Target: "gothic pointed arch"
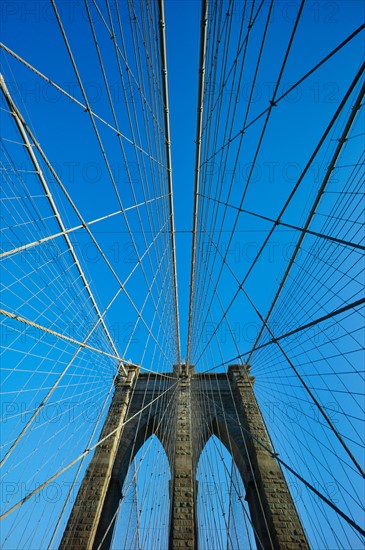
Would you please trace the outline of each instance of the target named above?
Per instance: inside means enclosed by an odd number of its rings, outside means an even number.
[[[175,550],[185,546],[197,550],[196,500],[200,490],[196,478],[197,465],[207,441],[213,434],[231,455],[244,483],[257,545],[266,548],[294,548],[308,550],[307,540],[284,476],[273,452],[253,389],[253,381],[248,368],[240,365],[231,365],[227,372],[218,375],[195,374],[192,367],[181,369],[172,376],[167,373],[157,375],[139,374],[138,368],[130,367],[128,377],[116,382],[116,389],[99,442],[82,484],[64,534],[60,548],[108,550],[110,546],[123,484],[130,464],[148,438],[156,434],[164,448],[171,471],[170,496],[169,549]]]
[[[197,484],[197,500],[196,504],[197,516],[197,526],[198,546],[199,550],[208,550],[221,547],[228,548],[254,548],[254,533],[252,528],[248,505],[245,499],[246,492],[245,485],[239,472],[229,448],[222,442],[222,438],[212,434],[207,440],[199,457],[196,474]],[[207,516],[215,528],[207,528]]]
[[[131,461],[121,490],[120,499],[111,541],[110,548],[127,548],[132,550],[142,548],[167,548],[169,532],[170,496],[170,487],[171,473],[168,459],[164,447],[156,434],[152,433],[141,445]],[[156,518],[158,518],[158,529],[156,529]]]

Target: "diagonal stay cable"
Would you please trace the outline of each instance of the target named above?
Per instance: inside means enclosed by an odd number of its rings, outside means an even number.
[[[365,95],[365,82],[361,88],[341,136],[338,141],[338,143],[327,169],[326,173],[317,194],[302,231],[283,277],[280,283],[277,291],[257,337],[253,349],[254,349],[260,340],[265,327],[267,324],[278,300],[301,246],[306,234],[306,232],[310,225],[315,214],[318,205],[321,199],[346,140]],[[254,351],[252,351],[248,358],[249,363],[251,356]]]
[[[122,209],[93,220],[76,226],[43,238],[6,251],[0,254],[0,258],[7,257],[14,254],[39,245],[51,240],[55,239],[59,237],[81,229],[85,228],[85,225],[89,226],[100,222],[120,214],[123,212]],[[138,208],[154,201],[162,199],[166,197],[166,195],[163,195],[132,206],[124,208],[124,213],[125,212]]]
[[[54,168],[50,162],[39,144],[35,139],[31,131],[19,113],[18,112],[19,119],[35,145],[46,165],[50,171],[78,217],[95,245],[101,256],[116,279],[118,283],[122,286],[125,293],[132,306],[138,314],[138,310],[135,305],[133,300],[124,287],[124,285],[135,270],[138,265],[140,265],[144,256],[149,253],[149,249],[151,248],[158,237],[165,230],[164,227],[167,223],[168,219],[159,231],[146,249],[142,257],[138,256],[139,260],[128,277],[124,284],[121,282],[113,267],[98,243],[69,194],[67,190],[57,174]],[[143,318],[142,321],[150,333],[150,329],[147,325]],[[116,357],[119,353],[115,350]],[[124,215],[124,211],[122,208],[122,212]],[[152,336],[155,341],[154,334]]]
[[[365,478],[365,473],[364,471],[346,444],[342,437],[318,400],[285,351],[268,325],[268,319],[264,319],[257,307],[244,288],[240,287],[259,318],[263,324],[263,326],[269,333],[272,339],[272,342],[276,344],[290,366],[306,391],[331,429],[346,452],[361,475]],[[231,273],[239,285],[239,280],[231,268],[229,268]],[[255,350],[250,353],[247,363],[249,364],[250,359]],[[220,254],[219,250],[216,251]]]
[[[215,370],[222,366],[236,361],[243,358],[243,357],[253,353],[253,351],[257,352],[258,350],[263,349],[279,341],[317,325],[327,320],[335,317],[344,313],[349,310],[357,308],[365,304],[365,298],[362,298],[346,305],[316,319],[288,332],[278,336],[266,342],[248,350],[237,355],[221,363],[216,365],[207,371],[208,372]]]
[[[365,536],[365,530],[339,508],[337,507],[335,503],[330,500],[322,493],[311,484],[289,465],[283,460],[282,460],[277,452],[273,451],[264,444],[261,440],[256,437],[239,422],[239,420],[229,413],[225,413],[232,421],[238,424],[240,428],[249,438],[253,440],[265,451],[298,479],[311,491],[319,497],[324,502],[328,505],[351,526],[362,535]]]
[[[233,335],[232,329],[230,327],[230,332],[232,335],[235,346],[237,351],[238,351],[238,346],[236,341]],[[220,304],[222,311],[224,311],[223,306],[220,299],[219,294],[217,294],[217,298]],[[233,272],[234,271],[230,269],[231,273],[235,278],[237,283],[238,281],[239,283],[238,279]],[[343,443],[341,436],[338,437],[340,441],[342,445]],[[296,372],[295,366],[291,364],[291,366],[294,370]],[[350,451],[350,457],[353,461],[353,457]],[[220,347],[219,343],[219,339],[217,339],[218,347]],[[247,295],[247,297],[251,303],[252,301]],[[221,358],[223,361],[223,357],[221,352]],[[285,357],[289,362],[289,360],[290,359],[285,356]],[[344,444],[344,446],[346,451],[348,450]],[[256,309],[253,303],[252,302],[252,306]],[[355,461],[355,466],[357,466],[356,459]],[[260,315],[257,311],[256,312],[260,317]],[[229,321],[227,318],[227,320],[229,326]],[[283,352],[284,354],[284,350],[279,350]],[[214,363],[214,357],[212,357],[213,361]],[[297,372],[294,376],[295,378],[296,376]],[[325,426],[325,423],[321,425]],[[217,335],[214,336],[217,338]],[[325,411],[321,411],[322,413]],[[304,378],[305,374],[304,377],[302,374],[303,378]],[[313,397],[312,394],[311,397]],[[218,252],[219,254],[219,249]],[[314,389],[316,388],[311,388]],[[338,435],[340,434],[335,434]]]
[[[105,63],[103,61],[102,55],[92,17],[87,0],[84,0],[88,15],[89,22],[93,36],[95,46],[97,53],[110,106],[113,114],[113,118],[115,126],[119,131],[119,126],[116,109],[114,104],[110,86],[107,75]],[[142,141],[141,135],[139,130],[138,117],[136,113],[135,105],[132,106],[135,114],[136,137],[128,101],[125,96],[127,111],[133,143]],[[137,200],[136,191],[133,184],[131,171],[124,146],[119,138],[119,143],[123,159],[127,173],[130,187],[135,203]],[[139,157],[135,148],[136,159],[137,163],[139,176],[142,184],[141,187],[145,202],[147,201],[144,180],[141,170]],[[126,93],[125,82],[124,84],[123,73],[119,58],[117,54],[118,67],[124,94]],[[114,36],[115,34],[109,2],[107,0],[107,6],[112,32]],[[139,210],[137,210],[137,215],[142,231],[143,237],[146,244],[145,232]],[[151,220],[153,221],[147,209],[149,217],[149,223],[152,230]],[[151,152],[151,142],[148,142],[148,148]],[[142,155],[142,163],[144,166],[145,160]],[[116,41],[113,40],[115,47],[117,47]],[[150,256],[151,269],[153,268]],[[145,175],[146,182],[149,178]],[[159,219],[160,225],[162,220]],[[152,176],[155,174],[152,171]],[[161,190],[161,194],[164,192]],[[157,194],[156,188],[155,193]]]
[[[160,127],[157,119],[154,113],[147,97],[145,93],[143,88],[135,75],[133,70],[130,64],[129,64],[125,50],[123,52],[117,42],[117,37],[115,31],[112,27],[112,24],[110,28],[101,10],[97,4],[96,0],[92,0],[101,22],[102,22],[110,38],[113,42],[116,50],[121,58],[126,68],[128,75],[128,79],[130,76],[132,82],[134,83],[140,95],[144,105],[146,105],[155,123]],[[119,11],[119,5],[117,2],[115,6],[117,15],[118,22],[121,24],[121,17]],[[110,14],[110,9],[107,1],[106,0],[108,11]]]
[[[214,105],[211,107],[209,115],[206,122],[205,127],[206,128],[212,117],[214,111],[218,103],[222,102],[222,96],[226,86],[231,76],[232,72],[235,74],[237,67],[237,62],[242,52],[243,48],[247,49],[249,38],[256,21],[259,21],[259,17],[261,14],[261,10],[265,4],[265,0],[261,0],[259,7],[257,9],[255,14],[253,14],[253,11],[255,3],[252,3],[252,11],[250,17],[250,21],[247,27],[247,31],[243,41],[239,41],[239,46],[235,54],[235,57],[233,61],[229,70],[225,76],[224,81],[220,84],[219,89]],[[244,15],[243,13],[242,22],[243,27],[244,19]],[[244,59],[246,56],[246,51],[244,51]],[[242,26],[241,28],[241,33],[242,31]]]
[[[15,448],[26,433],[38,415],[59,385],[61,381],[67,373],[69,369],[78,355],[85,346],[86,343],[93,334],[95,330],[102,321],[104,317],[123,288],[119,288],[105,309],[101,316],[93,325],[91,329],[86,336],[83,342],[78,345],[78,347],[73,354],[70,360],[56,380],[44,398],[18,436],[6,454],[0,462],[0,466],[3,466],[10,456]],[[125,360],[121,359],[120,364],[121,369],[125,374],[126,370],[124,366]],[[25,321],[21,319],[23,323]],[[28,320],[27,324],[30,324]]]
[[[36,410],[27,424],[16,439],[6,455],[5,455],[0,464],[3,465],[9,457],[13,450],[30,426],[42,408],[51,396],[63,377],[64,377],[69,368],[80,351],[86,348],[103,354],[115,359],[117,359],[122,369],[125,370],[124,363],[129,363],[122,358],[111,356],[113,355],[101,351],[86,344],[87,341],[91,336],[99,324],[100,320],[97,321],[88,334],[83,342],[79,342],[71,338],[58,333],[28,320],[7,312],[0,310],[0,313],[4,314],[19,321],[43,330],[44,331],[52,334],[78,345],[78,348],[65,368],[60,374],[57,380],[39,406]],[[119,294],[123,289],[122,285],[116,293],[104,311],[102,316],[104,317]],[[139,313],[139,318],[142,318],[142,313]]]
[[[51,538],[49,542],[49,548],[51,548],[64,514],[65,510],[72,495],[80,473],[85,462],[86,456],[80,462],[77,471],[75,475],[64,503],[63,505]],[[114,376],[110,386],[100,410],[94,426],[89,437],[87,445],[90,446],[95,435],[97,431],[105,409],[112,392],[118,373],[118,371]]]
[[[27,61],[5,45],[0,42],[0,47],[37,75],[48,83],[70,100],[72,101],[82,108],[84,112],[88,112],[96,119],[111,130],[118,136],[135,147],[144,155],[154,162],[159,164],[159,161],[153,157],[139,145],[137,144],[131,139],[125,135],[95,112],[91,107],[84,104],[64,89],[42,73]]]
[[[304,0],[302,0],[295,21],[285,52],[275,84],[274,90],[269,103],[269,107],[266,111],[266,116],[259,137],[258,141],[252,161],[251,166],[240,201],[240,208],[243,205],[258,157],[267,132],[272,111],[276,104],[277,96],[280,84],[284,74],[285,70],[295,38],[304,7]],[[235,229],[238,223],[239,215],[237,213],[228,243],[225,257],[227,256],[230,244],[234,234]],[[236,158],[236,164],[238,161],[238,155],[243,142],[244,133],[239,132],[240,138],[239,149]],[[223,269],[223,263],[217,276],[216,287],[220,280]],[[231,143],[231,138],[228,143]],[[271,2],[271,9],[273,5]],[[270,16],[271,11],[269,13]]]
[[[121,361],[122,359],[116,353],[115,355],[94,347],[58,332],[40,324],[11,312],[8,311],[1,308],[0,310],[0,314],[8,318],[13,319],[27,325],[40,330],[43,332],[47,333],[74,344],[114,359]]]
[[[81,91],[87,106],[87,111],[89,114],[93,129],[109,174],[111,182],[121,209],[123,212],[124,220],[129,230],[135,251],[145,279],[147,285],[148,283],[146,272],[140,258],[133,234],[131,230],[124,212],[121,198],[111,167],[101,136],[91,111],[89,101],[74,57],[71,48],[65,29],[62,23],[60,15],[57,9],[55,0],[51,0],[52,5],[65,45]],[[151,262],[150,252],[148,248],[148,257]],[[134,194],[133,185],[131,189]],[[137,208],[137,213],[139,217],[139,212]],[[152,294],[152,299],[154,302],[154,298]],[[128,164],[126,164],[127,168],[128,170]],[[142,231],[144,235],[143,226]]]
[[[271,2],[268,12],[264,32],[262,38],[260,50],[256,64],[255,74],[252,83],[250,96],[247,103],[244,125],[245,124],[252,104],[253,91],[258,74],[270,22],[273,3]],[[246,65],[245,61],[249,42],[248,40],[262,5],[262,3],[254,15],[254,4],[252,4],[247,33],[247,39],[245,43],[245,49],[241,63],[241,68],[239,72],[239,77],[237,85],[239,90],[241,85]],[[224,177],[229,156],[230,145],[226,148],[224,164],[220,163],[218,180]],[[232,134],[238,103],[238,97],[237,95],[230,123],[229,135]],[[214,231],[216,224],[218,213],[218,208],[215,208],[215,216],[211,216],[212,220],[210,232]],[[242,134],[240,141],[233,170],[235,172],[238,162],[240,149],[242,145],[243,136]],[[203,291],[205,290],[205,276],[200,292],[201,298],[208,293]],[[221,224],[221,228],[219,232],[219,240],[222,233],[222,229],[226,215],[225,210]],[[233,180],[232,178],[229,188],[227,201],[228,201],[232,190]],[[227,121],[223,138],[226,139],[228,127],[228,119]],[[203,305],[198,303],[197,311],[201,311],[204,309]],[[230,111],[232,94],[230,98],[229,113]],[[215,124],[219,126],[219,117]],[[222,185],[219,195],[220,196],[222,192]],[[218,187],[215,194],[218,195]],[[238,59],[238,53],[235,58]],[[197,320],[194,324],[198,324]],[[205,168],[203,164],[202,168]]]
[[[66,229],[60,214],[52,196],[51,192],[45,179],[37,159],[34,153],[26,131],[22,122],[22,118],[9,93],[2,75],[0,75],[0,87],[4,94],[5,98],[15,120],[16,124],[23,139],[27,151],[35,168],[43,188],[48,199],[53,212],[57,220],[59,226],[64,235],[68,247],[72,255],[73,259],[88,293],[94,308],[106,334],[115,354],[118,355],[116,347],[103,318],[82,268],[70,239],[65,232]]]
[[[275,99],[275,106],[276,106],[305,80],[315,72],[332,57],[359,34],[359,33],[365,29],[365,24],[362,24],[342,42],[318,63],[291,86],[287,88],[285,92],[282,95]],[[271,103],[270,106],[265,109],[233,136],[228,141],[212,154],[209,158],[205,160],[205,165],[214,158],[223,150],[231,145],[231,143],[237,139],[240,135],[244,133],[253,125],[272,109]]]
[[[315,231],[287,223],[279,219],[274,219],[257,213],[252,211],[241,208],[237,206],[215,198],[211,197],[207,195],[200,194],[202,198],[209,200],[236,210],[240,212],[272,223],[276,225],[296,230],[306,234],[312,235],[327,240],[355,249],[365,251],[365,246],[346,240],[334,237],[330,235]]]
[[[365,63],[363,63],[352,82],[335,113],[321,137],[305,167],[280,212],[277,219],[280,220],[290,204],[298,189],[303,181],[305,176],[330,132],[359,81],[363,73],[365,67]],[[256,255],[243,279],[240,286],[245,284],[249,276],[260,257],[263,251],[277,226],[277,224],[274,224]],[[238,288],[231,301],[226,311],[226,315],[232,306],[236,298],[240,291],[240,288]],[[196,362],[197,363],[203,354],[214,334],[212,334],[205,347]],[[218,330],[223,320],[223,316],[216,326],[215,331]]]
[[[2,520],[9,516],[9,515],[24,504],[30,499],[37,494],[66,471],[76,464],[108,439],[121,428],[119,426],[83,452],[55,474],[28,494],[0,516],[0,520]],[[178,379],[174,384],[151,401],[141,409],[122,423],[122,428],[145,410],[153,405],[153,403],[162,398],[167,393],[171,391],[179,382]]]

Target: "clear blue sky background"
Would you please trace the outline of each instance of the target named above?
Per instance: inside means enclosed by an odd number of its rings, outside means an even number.
[[[363,36],[359,36],[274,109],[245,204],[250,211],[275,218],[358,69],[362,58]],[[3,72],[10,92],[87,222],[120,209],[87,114],[10,56],[2,52]],[[270,346],[252,356],[257,396],[275,443],[283,457],[348,513],[361,522],[361,508],[346,493],[361,495],[360,483],[338,442],[332,440],[276,347]],[[176,234],[182,356],[186,348],[192,227],[200,17],[200,2],[167,0],[165,5]],[[360,315],[358,311],[285,342],[287,352],[301,370],[356,455],[361,453],[361,357],[358,350]],[[30,254],[7,261],[3,273],[5,308],[82,340],[96,316],[63,241],[58,240],[59,249],[50,253],[54,263],[46,264],[45,257]],[[319,249],[317,261],[309,263],[318,240],[309,237],[274,312],[271,325],[276,336],[337,308],[359,294],[361,285],[357,256],[336,245]],[[35,3],[18,1],[1,2],[2,42],[75,97],[83,100],[50,4],[43,1]],[[203,276],[208,267],[216,278],[221,263],[205,241],[198,256],[198,301],[196,309],[197,331],[193,361],[201,371],[216,365],[250,349],[262,323],[241,292],[229,312],[230,329],[225,321],[208,347],[208,342],[223,313],[217,297]],[[6,366],[3,376],[6,405],[14,395],[14,414],[21,403],[29,410],[40,402],[75,349],[69,343],[41,340],[30,328],[21,340],[16,322],[5,321],[3,327]],[[364,21],[364,3],[360,0],[329,2],[307,0],[279,92],[284,91]],[[31,478],[30,486],[42,481],[83,450],[94,424],[84,421],[84,433],[68,423],[64,413],[58,427],[64,429],[56,436],[54,426],[43,419],[14,457],[8,480],[25,479],[42,464],[41,472]],[[116,338],[120,354],[156,370],[169,370],[176,357],[173,340],[172,314],[166,314],[157,337],[169,356],[154,351],[154,343],[140,322],[132,335],[137,313],[122,294],[108,313],[108,325]],[[2,213],[5,226],[17,226],[5,231],[2,243],[7,249],[59,231],[37,179],[32,173],[12,174],[7,154],[3,158],[14,185],[4,188],[7,193],[28,189],[33,201],[13,201]],[[95,111],[110,122],[111,115],[83,3],[56,2],[83,80]],[[313,221],[313,229],[358,242],[358,207],[344,207],[344,224],[335,224],[331,214],[363,147],[363,119],[358,119],[326,194]],[[276,1],[273,18],[257,82],[257,95],[252,103],[249,121],[268,106],[300,2]],[[81,353],[54,399],[76,402],[75,414],[81,414],[84,403],[103,404],[115,370],[115,362],[86,352]],[[247,283],[247,291],[261,313],[267,312],[298,235],[292,230],[278,230]],[[356,90],[283,219],[302,227],[356,95]],[[338,518],[310,499],[301,485],[290,479],[298,498],[298,505],[317,548],[321,543],[315,534],[323,522],[329,545],[358,548],[358,539],[349,529],[343,535]],[[271,224],[241,214],[229,251],[228,264],[237,278],[242,279]],[[93,226],[99,243],[123,281],[136,263],[136,254],[119,216]],[[83,229],[74,233],[72,239],[101,310],[107,306],[118,287]],[[131,135],[112,44],[99,18],[94,18],[122,130]],[[251,40],[233,130],[240,130],[253,77],[269,2],[265,2],[261,19]],[[238,207],[262,126],[259,122],[246,133],[229,202]],[[119,146],[106,127],[98,124],[126,207],[134,204]],[[14,143],[20,138],[7,112],[3,111],[2,133],[8,153],[22,171],[32,169],[27,154]],[[237,146],[233,145],[227,161],[227,177],[216,178],[223,158],[219,154],[213,168],[212,195],[223,180],[222,200],[226,199]],[[80,222],[51,177],[50,186],[68,228]],[[224,310],[228,306],[238,283],[226,269],[217,289]],[[126,286],[138,307],[142,308],[147,285],[138,269]],[[138,202],[143,200],[133,147],[125,147]],[[219,249],[224,254],[236,213],[231,210],[225,219]],[[128,215],[140,254],[146,249],[135,210]],[[228,88],[224,94],[220,127],[215,120],[220,145],[231,93]],[[232,45],[236,44],[243,2],[238,3],[233,16]],[[101,329],[89,339],[90,344],[112,351]],[[202,201],[207,227],[211,228],[214,204]],[[19,415],[7,423],[9,442],[19,430]],[[25,227],[16,225],[27,219],[26,208],[36,220],[38,211],[47,224],[34,221]],[[150,210],[157,228],[162,211],[156,203]],[[35,510],[29,505],[18,522],[24,526]],[[30,453],[50,436],[41,458]],[[157,258],[151,267],[145,261],[147,278],[152,281]],[[144,317],[152,323],[154,309],[148,302]],[[129,24],[126,4],[120,3],[124,24]],[[125,32],[130,57],[133,51],[130,32]],[[11,286],[12,282],[26,274],[24,285]],[[235,47],[230,48],[227,63],[234,61]],[[148,228],[149,219],[140,208],[143,225]],[[51,523],[51,509],[44,504],[44,512]],[[354,193],[360,175],[347,190]],[[221,207],[217,213],[218,227],[223,215]],[[170,304],[171,288],[163,298]],[[26,491],[15,493],[12,504]],[[96,366],[92,373],[87,369],[91,362]],[[146,135],[142,132],[141,142],[146,145]],[[206,314],[211,300],[211,318]],[[167,265],[160,276],[170,273]],[[159,299],[157,284],[153,296]],[[157,336],[159,324],[152,325]],[[261,341],[270,339],[265,331]],[[337,527],[331,536],[331,524]]]

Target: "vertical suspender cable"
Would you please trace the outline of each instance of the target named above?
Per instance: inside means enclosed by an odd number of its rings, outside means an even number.
[[[176,264],[175,230],[174,217],[173,188],[172,182],[171,149],[169,110],[168,85],[167,74],[166,42],[165,29],[164,4],[164,0],[158,0],[158,4],[160,19],[159,23],[160,37],[160,46],[162,77],[162,86],[164,106],[165,133],[166,152],[167,172],[169,193],[170,209],[170,226],[171,236],[172,258],[172,263],[174,284],[175,310],[176,334],[178,363],[181,364],[180,337],[179,312],[178,301],[177,271]]]
[[[193,304],[196,261],[196,244],[198,213],[198,203],[200,179],[200,165],[201,151],[202,133],[203,111],[204,94],[205,72],[205,66],[207,39],[208,5],[208,0],[203,0],[202,5],[200,44],[199,78],[198,99],[197,121],[196,142],[195,177],[194,202],[193,223],[192,253],[191,262],[190,289],[188,325],[188,332],[186,362],[190,364]]]

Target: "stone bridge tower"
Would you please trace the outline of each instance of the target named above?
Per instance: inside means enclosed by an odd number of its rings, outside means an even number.
[[[244,483],[254,531],[258,547],[266,549],[309,549],[308,543],[282,471],[275,458],[253,390],[254,380],[246,366],[230,365],[228,374],[195,374],[192,366],[174,367],[174,372],[160,375],[139,373],[138,367],[130,366],[127,378],[120,375],[116,378],[114,394],[96,451],[87,469],[61,542],[60,550],[110,549],[116,513],[122,494],[123,483],[132,459],[150,435],[155,434],[164,446],[171,469],[170,494],[170,515],[169,546],[171,550],[186,548],[197,550],[199,546],[196,517],[196,501],[198,489],[195,474],[200,454],[210,436],[215,434],[230,451]],[[161,399],[165,400],[163,407],[157,405]],[[171,434],[166,438],[161,437],[166,431]]]

